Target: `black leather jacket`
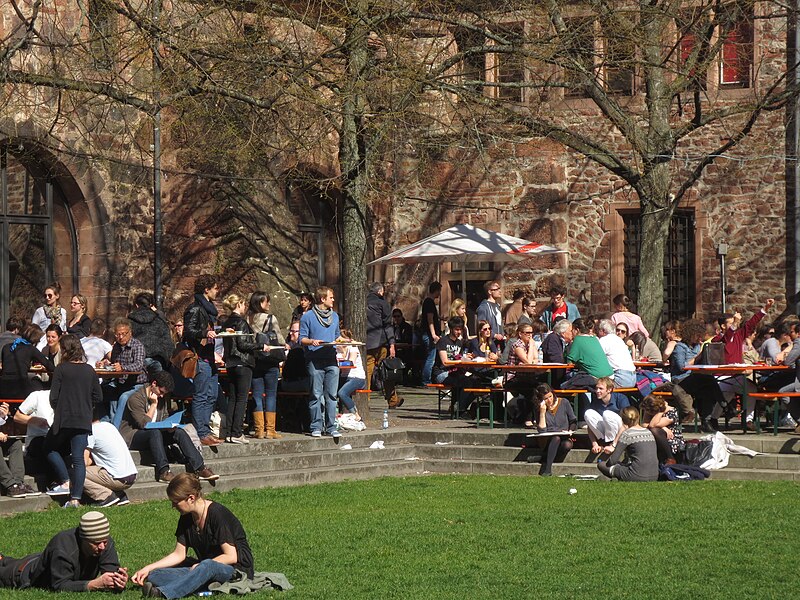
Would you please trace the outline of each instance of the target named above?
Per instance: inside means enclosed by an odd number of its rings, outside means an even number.
[[[251,368],[255,368],[255,351],[263,347],[255,341],[255,336],[236,336],[223,338],[224,353],[224,357],[226,368],[230,368],[243,365]],[[252,329],[244,318],[236,313],[232,313],[222,325],[223,330],[233,329],[235,331],[245,333],[252,333]]]
[[[213,342],[202,346],[201,342],[207,338],[208,330],[211,323],[207,312],[201,305],[195,302],[186,311],[184,315],[184,328],[183,341],[202,358],[209,361],[213,364],[214,360],[214,347]]]

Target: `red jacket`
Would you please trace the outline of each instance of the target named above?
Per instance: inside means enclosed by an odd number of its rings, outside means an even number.
[[[722,334],[716,336],[711,340],[714,342],[724,342],[725,362],[729,364],[743,363],[743,345],[746,338],[754,332],[756,327],[765,314],[762,310],[758,310],[743,326],[734,330],[729,328]]]

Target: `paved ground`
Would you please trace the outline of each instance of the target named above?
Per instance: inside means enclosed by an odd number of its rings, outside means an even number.
[[[399,408],[389,410],[390,427],[475,430],[474,420],[453,420],[446,416],[440,419],[437,414],[437,393],[426,388],[416,387],[402,387],[397,389],[404,400],[403,405]],[[369,416],[364,419],[369,429],[381,428],[383,412],[387,407],[381,393],[371,393]],[[728,429],[722,432],[735,440],[741,441],[755,437],[755,433],[743,434],[739,419],[730,422]],[[797,440],[800,435],[794,434],[793,430],[781,429],[778,438]],[[705,435],[701,433],[694,434],[692,426],[684,426],[684,433],[689,437]],[[503,428],[502,420],[495,422],[495,428]],[[772,431],[764,429],[760,435],[771,435]],[[524,429],[517,427],[510,427],[510,431],[524,431]],[[443,410],[447,408],[443,402]]]

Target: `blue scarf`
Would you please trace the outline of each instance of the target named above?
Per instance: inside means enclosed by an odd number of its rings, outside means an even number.
[[[21,337],[17,337],[14,341],[11,346],[11,350],[12,352],[16,350],[16,348],[20,345],[31,345],[31,343],[27,340]]]

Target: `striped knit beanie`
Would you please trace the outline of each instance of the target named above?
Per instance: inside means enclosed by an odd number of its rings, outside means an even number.
[[[80,535],[83,539],[94,542],[99,542],[108,539],[110,532],[110,526],[107,517],[103,514],[97,511],[91,511],[86,513],[81,517],[79,529]]]

